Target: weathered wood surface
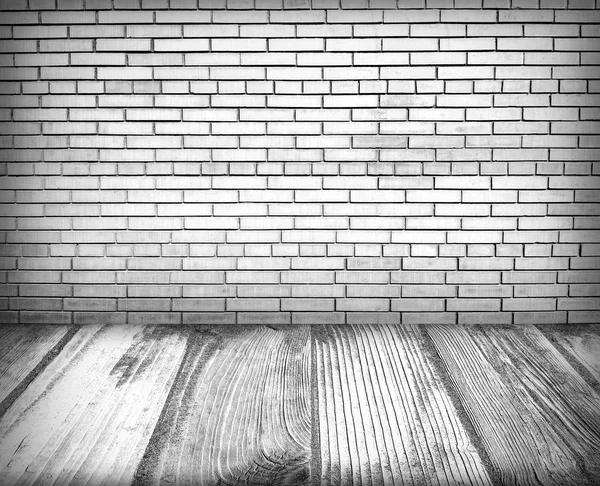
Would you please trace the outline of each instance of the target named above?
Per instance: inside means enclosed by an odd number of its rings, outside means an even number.
[[[310,354],[310,327],[288,327],[277,329],[264,326],[240,327],[226,327],[201,330],[192,336],[180,374],[137,475],[137,484],[212,485],[230,484],[297,485],[308,484],[310,479],[311,415]]]
[[[68,484],[111,485],[130,484],[137,465],[143,454],[176,373],[185,348],[185,333],[151,327],[135,326],[112,327],[90,326],[79,330],[56,358],[29,385],[0,420],[0,477],[4,486],[41,484],[62,486]]]
[[[598,385],[596,389],[600,388],[600,324],[590,324],[588,325],[577,325],[545,326],[539,328],[550,341],[561,351],[566,355],[575,366],[581,366],[594,378]]]
[[[0,331],[0,403],[4,400],[58,343],[68,331],[68,326],[1,326]]]
[[[209,485],[507,485],[600,485],[600,397],[597,386],[600,326],[554,327],[538,329],[532,326],[381,326],[201,326],[197,327],[117,326],[0,328],[0,383],[6,396],[13,392],[0,419],[0,485],[8,485]]]
[[[491,483],[475,447],[462,424],[443,384],[438,378],[420,331],[416,328],[383,326],[339,326],[320,329],[315,340],[317,377],[319,438],[320,454],[316,454],[317,484],[328,485],[397,485],[485,485]]]
[[[523,326],[491,327],[430,326],[426,328],[446,366],[492,462],[497,469],[504,485],[596,485],[600,483],[600,397],[569,364],[536,327]]]

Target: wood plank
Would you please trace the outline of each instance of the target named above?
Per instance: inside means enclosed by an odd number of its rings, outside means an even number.
[[[226,484],[303,485],[310,481],[311,408],[309,327],[286,326],[280,330],[264,326],[215,326],[203,329],[191,338],[185,359],[169,400],[136,476],[136,484],[215,485]]]
[[[59,342],[69,330],[69,326],[15,326],[0,326],[0,402],[6,399],[15,389],[34,369],[42,360]]]
[[[600,398],[595,392],[534,326],[491,326],[487,327],[427,326],[427,330],[450,373],[468,413],[505,485],[598,485],[600,481]]]
[[[427,350],[420,329],[413,327],[363,325],[359,326],[331,326],[320,328],[315,334],[318,423],[320,454],[316,455],[317,484],[326,485],[374,484],[431,485],[487,485],[491,482],[478,453],[467,433]]]
[[[24,391],[0,420],[0,475],[3,485],[62,484],[131,484],[136,467],[145,449],[177,371],[185,349],[186,333],[167,328],[132,326],[87,326],[80,329],[62,351]]]
[[[581,372],[581,366],[596,381],[596,391],[600,391],[600,324],[586,324],[576,325],[570,324],[568,325],[562,325],[540,326],[539,329],[563,354],[576,369]]]

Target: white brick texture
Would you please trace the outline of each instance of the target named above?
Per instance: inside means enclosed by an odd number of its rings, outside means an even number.
[[[89,324],[94,322],[210,324],[379,323],[584,323],[600,321],[600,0],[330,0],[130,0],[0,0],[0,322]]]

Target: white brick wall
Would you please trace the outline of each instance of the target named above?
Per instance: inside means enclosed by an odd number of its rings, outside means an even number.
[[[600,5],[591,0],[387,0],[281,0],[0,0],[0,321],[30,323],[153,322],[176,323],[571,323],[598,322],[600,307]]]

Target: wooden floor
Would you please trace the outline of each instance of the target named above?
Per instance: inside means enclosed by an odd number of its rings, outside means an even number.
[[[92,326],[73,328],[66,326],[0,327],[0,484],[5,485],[391,485],[600,485],[600,325],[574,326],[378,326]]]

